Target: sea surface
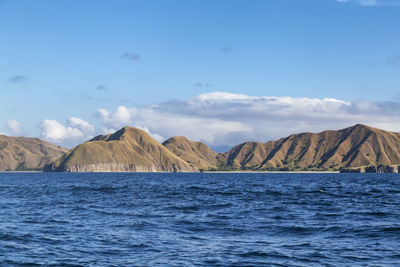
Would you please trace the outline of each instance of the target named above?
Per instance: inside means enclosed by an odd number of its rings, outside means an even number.
[[[286,173],[212,174],[120,173],[0,173],[0,266],[400,266],[400,174],[306,174]]]

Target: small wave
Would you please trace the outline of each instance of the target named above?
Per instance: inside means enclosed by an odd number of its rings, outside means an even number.
[[[254,251],[249,251],[251,252],[247,252],[238,254],[239,257],[246,258],[269,258],[284,259],[284,260],[292,258],[289,256],[278,252],[270,251],[272,252]]]
[[[378,211],[371,211],[373,212],[368,212],[364,213],[364,215],[378,217],[383,217],[393,215],[390,213]]]
[[[278,226],[276,230],[277,233],[285,235],[311,235],[316,233],[320,231],[322,229],[319,227],[311,227],[293,226]]]
[[[149,245],[142,243],[138,244],[134,244],[128,247],[131,247],[129,248],[140,249],[145,249],[150,247]]]
[[[314,216],[319,217],[340,217],[344,215],[340,213],[316,213],[316,215]]]
[[[382,229],[381,228],[381,232],[393,234],[400,234],[400,227],[386,227]]]
[[[253,252],[248,252],[239,254],[237,255],[244,258],[261,257],[268,257],[272,255],[269,253],[262,252],[258,251],[251,251]]]
[[[93,192],[110,193],[114,193],[120,190],[126,189],[130,187],[126,186],[102,186],[98,187],[84,186],[73,186],[69,188],[71,189],[70,190],[75,193],[76,192]]]
[[[190,190],[199,191],[203,191],[207,190],[208,192],[208,188],[197,186],[191,186],[186,189]]]
[[[194,205],[182,206],[172,205],[174,206],[170,206],[169,209],[177,210],[182,211],[197,211],[199,210],[199,206]]]
[[[217,204],[206,206],[202,206],[201,209],[208,210],[218,210],[232,207],[233,205],[230,203],[227,203],[223,204]]]
[[[3,266],[35,266],[42,266],[44,265],[32,262],[19,261],[7,260],[3,260],[5,261],[0,261],[0,265]],[[64,264],[63,266],[65,266]]]
[[[346,213],[352,215],[367,216],[380,217],[384,217],[392,215],[391,213],[379,211],[353,211]]]
[[[292,244],[287,244],[281,245],[281,247],[286,248],[297,248],[295,249],[299,248],[306,247],[311,247],[311,244],[308,242],[302,242],[304,243]]]
[[[271,190],[267,189],[265,192],[265,194],[272,196],[284,196],[285,194],[283,192],[279,191]]]
[[[17,235],[15,234],[10,234],[6,233],[4,234],[0,234],[0,240],[3,241],[25,241],[30,240],[34,238],[34,235],[33,235],[29,233]]]
[[[228,196],[240,195],[242,193],[239,191],[217,191],[215,192],[217,195]]]

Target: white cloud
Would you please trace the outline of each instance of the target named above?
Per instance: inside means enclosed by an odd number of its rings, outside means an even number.
[[[98,111],[100,115],[104,121],[104,124],[108,127],[113,129],[120,128],[127,125],[131,122],[131,118],[136,114],[137,110],[138,109],[134,108],[129,109],[124,106],[119,106],[116,111],[110,113],[108,110],[104,109],[99,109]]]
[[[193,140],[202,141],[212,146],[232,146],[247,141],[263,141],[274,140],[294,133],[305,132],[317,132],[329,129],[341,129],[359,123],[367,124],[376,127],[393,131],[400,131],[400,104],[396,102],[380,102],[360,101],[352,102],[331,98],[307,98],[260,96],[253,96],[223,92],[213,92],[199,95],[187,100],[172,100],[154,105],[135,107],[118,106],[115,110],[99,109],[98,113],[100,120],[96,131],[94,124],[75,117],[70,117],[64,125],[56,120],[44,120],[41,125],[41,136],[48,141],[68,146],[76,145],[91,138],[97,134],[111,133],[125,126],[131,126],[140,128],[146,131],[156,139],[161,142],[172,136],[185,136]]]
[[[360,5],[367,6],[374,6],[378,5],[378,4],[377,0],[362,0],[361,2],[360,0]]]
[[[68,120],[68,125],[71,127],[80,129],[83,133],[89,134],[93,134],[95,131],[95,126],[91,124],[90,124],[82,119],[75,117],[70,117]]]
[[[294,133],[309,131],[315,132],[327,129],[339,129],[359,123],[363,123],[389,130],[400,131],[400,105],[394,102],[378,103],[365,101],[355,102],[350,102],[332,98],[308,98],[252,96],[222,92],[214,92],[199,95],[189,100],[173,100],[155,105],[138,108],[130,108],[123,106],[118,107],[115,111],[100,109],[99,113],[102,119],[102,125],[104,129],[116,129],[128,125],[143,128],[159,139],[178,135],[182,135],[194,140],[200,140],[214,146],[233,145],[246,141],[266,141],[287,136]]]
[[[362,6],[368,7],[383,6],[398,6],[400,5],[400,1],[398,0],[335,0],[336,2],[343,3],[351,3],[356,4]]]
[[[23,134],[23,130],[21,125],[20,122],[14,119],[12,119],[7,121],[6,126],[11,135],[21,135]]]
[[[66,125],[64,125],[55,120],[49,119],[44,120],[40,125],[41,131],[41,135],[45,140],[56,143],[62,144],[67,146],[74,145],[80,142],[85,141],[89,138],[93,137],[95,133],[95,126],[79,118],[74,117],[70,117],[68,120]]]

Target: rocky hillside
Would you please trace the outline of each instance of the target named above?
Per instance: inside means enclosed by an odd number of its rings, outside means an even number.
[[[336,169],[366,166],[389,165],[400,165],[400,133],[396,133],[382,130],[359,124],[352,127],[336,131],[326,131],[319,133],[307,133],[295,134],[288,137],[266,143],[256,142],[247,142],[233,147],[230,151],[217,155],[221,166],[226,166],[233,169],[249,169],[262,170],[285,169]]]
[[[0,135],[0,171],[9,171],[40,170],[46,165],[62,156],[68,150],[65,148],[57,146],[36,138],[18,137],[13,137]]]
[[[164,142],[163,145],[169,150],[177,156],[186,161],[189,165],[194,166],[199,169],[206,170],[217,167],[217,153],[209,147],[203,143],[199,142],[192,141],[184,137],[172,137]]]
[[[74,148],[67,154],[46,167],[46,171],[90,172],[155,172],[159,171],[174,172],[194,172],[199,170],[195,167],[191,166],[186,162],[172,153],[153,138],[146,132],[136,128],[129,127],[125,127],[112,134],[98,136]]]

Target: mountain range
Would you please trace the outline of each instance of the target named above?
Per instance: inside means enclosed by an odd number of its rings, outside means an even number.
[[[185,137],[172,137],[161,144],[144,131],[133,127],[125,127],[112,134],[98,136],[70,150],[33,138],[0,136],[0,170],[26,170],[43,169],[47,171],[86,172],[176,172],[255,170],[259,171],[299,171],[322,170],[361,172],[397,172],[400,164],[400,133],[386,131],[360,124],[337,131],[329,130],[318,133],[306,133],[294,134],[278,140],[265,142],[246,142],[235,146],[227,152],[218,154],[204,143],[189,140]]]
[[[319,133],[304,133],[296,134],[274,141],[270,141],[265,143],[255,142],[247,142],[233,147],[230,151],[218,155],[219,162],[234,169],[279,170],[293,169],[298,170],[338,170],[346,168],[360,168],[369,166],[388,165],[396,165],[400,164],[400,133],[391,132],[378,129],[364,125],[359,124],[351,127],[336,131],[330,130]]]

